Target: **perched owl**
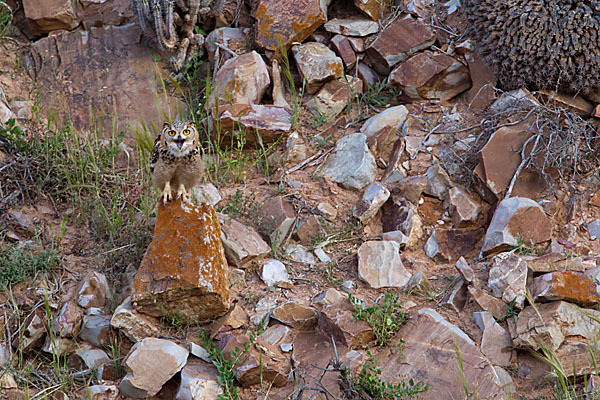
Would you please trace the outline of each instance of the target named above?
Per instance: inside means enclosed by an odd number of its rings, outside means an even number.
[[[165,123],[162,131],[156,139],[152,153],[150,167],[152,175],[152,184],[162,190],[161,198],[164,204],[173,199],[172,188],[176,188],[177,198],[182,197],[183,202],[190,202],[190,197],[186,189],[190,189],[202,180],[203,166],[198,131],[193,123],[176,121],[171,123]]]

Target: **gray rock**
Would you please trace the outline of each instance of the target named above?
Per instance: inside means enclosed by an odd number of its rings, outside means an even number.
[[[368,223],[376,214],[390,196],[390,191],[384,186],[376,182],[372,182],[365,190],[362,198],[356,206],[353,212],[353,216],[359,219],[364,224]]]
[[[374,156],[371,153],[366,143],[367,137],[361,133],[354,133],[346,136],[339,140],[334,151],[327,160],[322,170],[322,174],[329,177],[335,182],[339,183],[346,188],[359,190],[366,186],[375,180],[377,169]]]
[[[305,247],[299,244],[294,243],[290,243],[286,248],[285,253],[290,259],[292,261],[300,263],[312,265],[316,263],[314,255],[308,251]]]
[[[96,348],[79,348],[75,353],[75,357],[76,355],[87,369],[96,369],[98,372],[97,376],[99,380],[101,380],[104,366],[111,361],[106,352],[100,349]]]
[[[458,187],[453,187],[448,192],[448,203],[453,219],[454,226],[457,228],[462,227],[469,223],[476,221],[480,211],[480,207],[465,190]]]
[[[359,249],[358,254],[358,273],[360,278],[373,288],[390,287],[402,287],[407,284],[411,276],[404,266],[400,257],[399,252],[400,247],[398,243],[390,241],[370,241],[362,244]]]
[[[246,286],[245,271],[241,269],[235,268],[230,268],[229,273],[228,280],[230,288],[241,289],[245,287]]]
[[[113,328],[118,329],[125,334],[128,338],[134,342],[138,342],[147,337],[150,337],[158,335],[160,331],[160,327],[159,323],[155,318],[142,314],[141,314],[134,310],[130,302],[131,298],[127,297],[117,308],[114,312],[112,317],[110,323]]]
[[[481,352],[495,365],[507,367],[511,365],[511,357],[513,349],[511,337],[508,331],[507,331],[496,322],[492,314],[487,311],[482,312],[477,312],[473,313],[474,318],[477,325],[483,333],[483,336],[480,345]]]
[[[85,393],[86,399],[93,400],[117,400],[119,393],[117,386],[113,385],[93,385],[85,388]]]
[[[283,282],[291,284],[288,273],[284,264],[276,259],[270,259],[260,262],[260,275],[263,282],[269,286],[274,286],[279,283]]]
[[[522,309],[526,295],[527,271],[527,263],[522,259],[513,253],[507,252],[495,256],[492,260],[492,267],[489,272],[488,286],[492,291],[495,297],[500,298],[508,304],[514,300],[514,306],[518,309]]]
[[[454,186],[450,178],[444,169],[438,164],[436,164],[428,169],[426,173],[427,179],[427,185],[425,189],[426,193],[436,197],[441,200],[444,201],[448,195],[448,191],[450,187]]]
[[[427,241],[424,247],[425,254],[429,257],[433,259],[437,254],[439,250],[439,246],[437,241],[435,228]]]
[[[333,304],[344,299],[345,295],[333,288],[329,288],[324,292],[319,295],[314,299],[314,303],[323,306]]]
[[[408,242],[409,241],[409,237],[405,235],[402,231],[398,230],[394,231],[391,231],[382,233],[382,240],[387,241],[394,241],[398,243],[401,247],[405,246]]]
[[[316,42],[310,42],[299,45],[292,46],[292,51],[300,73],[302,78],[306,80],[306,89],[307,93],[312,94],[316,93],[321,87],[325,83],[331,80],[342,77],[344,70],[342,60],[333,51],[323,44]]]
[[[587,225],[588,232],[591,240],[594,240],[600,237],[600,219],[599,219],[592,222]]]
[[[319,258],[320,261],[326,263],[331,261],[331,258],[327,255],[323,249],[319,247],[314,250],[315,255]]]
[[[119,386],[120,393],[133,398],[143,398],[156,395],[170,378],[182,369],[186,362],[188,357],[188,350],[169,340],[154,338],[145,338],[133,346],[127,356],[123,361],[123,366],[128,373],[123,379]]]
[[[212,363],[212,358],[208,352],[205,348],[193,342],[189,342],[189,350],[190,354],[194,356],[199,358],[208,363]]]
[[[83,321],[81,329],[79,333],[80,338],[97,347],[102,347],[108,344],[110,339],[110,319],[104,316],[96,315],[87,315],[83,317]]]
[[[408,109],[403,105],[386,108],[385,110],[369,118],[361,127],[360,132],[364,134],[368,137],[372,136],[382,129],[388,127],[392,127],[400,130],[408,115]]]
[[[222,198],[218,190],[212,183],[208,183],[194,186],[192,190],[192,198],[196,204],[203,203],[207,203],[215,207],[217,203],[222,200]]]

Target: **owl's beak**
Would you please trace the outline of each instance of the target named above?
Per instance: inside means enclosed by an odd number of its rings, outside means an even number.
[[[183,139],[179,140],[175,140],[175,142],[177,145],[179,149],[181,149],[183,145],[184,141]]]

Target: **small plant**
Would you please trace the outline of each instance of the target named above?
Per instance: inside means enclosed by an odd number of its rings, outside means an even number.
[[[537,256],[541,255],[541,249],[536,248],[535,244],[530,240],[528,244],[521,236],[517,236],[517,245],[510,250],[516,254],[525,256],[529,255],[533,255]]]
[[[515,307],[516,297],[515,298],[505,305],[506,309],[506,313],[497,320],[499,322],[505,321],[507,319],[513,317],[516,324],[518,318],[519,310]]]
[[[161,316],[161,322],[162,322],[176,329],[177,332],[183,332],[184,328],[186,327],[188,322],[188,318],[184,314],[180,313],[169,313]]]
[[[352,313],[355,321],[366,321],[373,330],[376,338],[376,344],[380,346],[385,345],[399,329],[406,320],[406,315],[401,311],[402,305],[399,296],[394,294],[390,289],[385,295],[383,301],[383,306],[376,304],[370,307],[365,307],[360,300],[356,298],[350,293],[348,293],[349,299],[353,307]]]
[[[291,108],[292,114],[291,123],[292,129],[297,129],[300,119],[300,113],[306,81],[304,79],[302,83],[302,87],[299,92],[296,87],[291,73],[288,53],[281,42],[278,45],[282,60],[282,66],[281,64],[282,71],[287,81],[291,99]]]
[[[250,346],[254,343],[257,337],[263,332],[265,324],[261,321],[259,330],[255,332],[250,332],[249,337],[249,342],[244,343],[244,347],[241,349],[237,347],[230,352],[230,357],[226,358],[220,348],[216,347],[205,331],[202,331],[200,337],[202,346],[207,350],[212,360],[213,365],[216,367],[219,374],[218,379],[218,384],[222,387],[224,392],[217,397],[217,400],[239,400],[238,392],[238,388],[235,384],[235,369],[246,353],[250,350]]]
[[[321,112],[319,112],[314,118],[309,121],[310,125],[315,129],[316,129],[324,125],[328,120],[327,115]]]
[[[110,343],[105,345],[106,349],[110,351],[111,357],[111,362],[113,371],[118,378],[126,374],[121,362],[122,360],[121,354],[122,342],[121,334],[119,334],[112,337]]]
[[[13,19],[13,15],[11,7],[4,1],[0,0],[0,41],[7,32],[11,24]]]
[[[385,382],[380,377],[382,371],[371,353],[367,351],[369,359],[363,366],[357,377],[355,385],[355,389],[359,391],[363,391],[370,396],[369,399],[384,400],[392,400],[411,399],[415,396],[428,390],[429,386],[421,381],[416,382],[412,379],[407,381],[403,380],[397,383]],[[348,376],[349,372],[346,368],[342,373]]]
[[[7,244],[3,249],[0,244],[0,291],[4,291],[12,285],[25,280],[32,280],[37,273],[41,272],[48,272],[53,270],[59,265],[60,261],[57,251],[25,248],[20,246]]]
[[[339,280],[334,277],[334,267],[336,263],[333,261],[331,261],[327,263],[327,280],[332,287],[337,288],[341,287],[343,285],[342,284]]]

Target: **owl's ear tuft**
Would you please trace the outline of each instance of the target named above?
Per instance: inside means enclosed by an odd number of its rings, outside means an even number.
[[[189,122],[185,125],[188,127],[191,127],[196,128],[195,123],[191,122]]]
[[[168,122],[164,122],[163,127],[163,129],[166,129],[170,127],[170,123]]]

